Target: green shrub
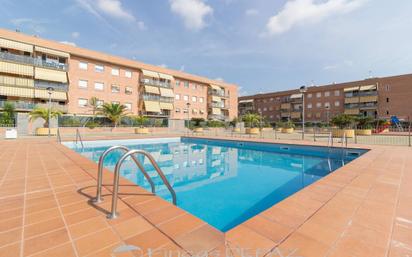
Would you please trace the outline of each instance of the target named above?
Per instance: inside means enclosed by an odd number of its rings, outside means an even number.
[[[334,116],[331,121],[332,124],[340,128],[340,129],[344,129],[351,128],[354,122],[354,117],[350,115],[344,114],[341,114]]]

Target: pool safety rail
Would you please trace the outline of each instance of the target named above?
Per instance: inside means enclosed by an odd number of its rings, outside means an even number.
[[[83,149],[84,147],[83,141],[79,130],[77,127],[76,131],[76,135],[75,142],[77,146],[78,142],[80,142]]]
[[[153,157],[149,152],[142,150],[130,150],[124,146],[113,146],[105,151],[100,157],[98,165],[98,180],[96,197],[93,201],[97,203],[101,203],[103,201],[101,189],[102,189],[104,159],[111,152],[115,150],[121,150],[125,152],[115,165],[113,186],[112,195],[112,202],[111,211],[107,218],[114,219],[118,217],[117,209],[118,193],[119,189],[120,169],[125,160],[129,157],[133,160],[150,184],[151,186],[152,193],[155,194],[155,185],[153,181],[146,171],[143,166],[135,156],[139,154],[145,156],[149,160],[164,184],[168,189],[172,197],[173,204],[176,205],[177,201],[176,194],[173,188],[162,171]]]

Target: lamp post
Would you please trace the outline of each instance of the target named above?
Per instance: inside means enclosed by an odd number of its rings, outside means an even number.
[[[299,90],[302,94],[302,140],[304,140],[305,134],[305,94],[307,91],[307,90],[306,86],[301,86]]]
[[[187,121],[188,119],[187,126],[188,130],[187,131],[189,132],[187,132],[189,136],[190,124],[190,108],[191,104],[188,102],[186,103],[187,109]]]
[[[48,104],[48,136],[50,139],[51,131],[50,127],[51,117],[51,96],[54,90],[54,88],[50,87],[49,88],[48,86],[47,91],[49,95]]]

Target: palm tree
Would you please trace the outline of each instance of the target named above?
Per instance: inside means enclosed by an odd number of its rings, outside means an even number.
[[[49,110],[48,108],[36,107],[34,110],[29,113],[30,119],[30,121],[37,120],[35,119],[41,118],[45,121],[43,125],[43,127],[47,128],[50,121],[49,122],[49,117],[53,119],[53,118],[57,118],[58,116],[62,115],[62,112],[57,110],[51,109],[50,112],[50,116],[49,114]]]
[[[134,119],[136,123],[139,127],[143,128],[145,124],[148,120],[148,118],[142,115],[134,117]]]
[[[242,119],[246,124],[246,126],[252,128],[256,126],[257,126],[260,121],[260,116],[257,114],[252,113],[248,113],[243,116]]]
[[[90,107],[93,117],[93,122],[98,112],[101,107],[98,103],[99,101],[99,99],[97,97],[93,97],[89,99],[88,106]]]
[[[104,103],[99,113],[101,114],[108,118],[109,120],[113,122],[114,127],[116,127],[121,120],[121,119],[127,115],[126,110],[127,112],[127,107],[124,105],[113,103]]]

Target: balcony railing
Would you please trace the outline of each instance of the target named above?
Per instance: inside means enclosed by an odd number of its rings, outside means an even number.
[[[345,109],[375,109],[379,106],[375,103],[362,103],[358,104],[345,104]]]
[[[209,106],[214,108],[218,108],[227,109],[229,108],[229,106],[224,104],[225,103],[219,102],[221,103],[216,102],[212,102],[208,104],[210,105]],[[244,109],[247,109],[243,107],[241,107]],[[250,108],[250,109],[254,109],[252,108],[254,107]]]
[[[224,121],[228,119],[228,117],[223,115],[209,114],[208,117],[208,119],[211,119]]]
[[[52,82],[43,81],[35,80],[34,84],[35,88],[44,89],[46,89],[50,87],[54,89],[54,90],[67,92],[68,90],[68,86],[67,84]]]
[[[172,84],[169,82],[165,82],[157,80],[149,79],[141,79],[140,82],[141,84],[146,85],[161,87],[168,88],[172,88]]]
[[[378,94],[378,92],[376,91],[355,91],[353,92],[349,92],[345,93],[345,97],[348,98],[354,97],[371,96],[377,96]]]
[[[222,90],[223,91],[212,90],[214,89],[209,89],[208,92],[209,95],[215,96],[228,98],[229,96],[228,94],[224,94],[226,93]]]
[[[27,56],[14,54],[6,52],[0,52],[0,59],[25,64],[41,67],[45,68],[49,68],[58,70],[67,71],[68,69],[68,65],[66,64],[50,62],[45,61],[41,59],[30,57],[32,56]]]
[[[0,109],[3,109],[6,102],[13,104],[16,110],[30,111],[37,107],[45,108],[49,107],[48,103],[38,103],[27,101],[18,101],[4,100],[0,100]],[[55,102],[51,102],[51,108],[63,112],[67,112],[68,110],[67,105],[62,105]]]

